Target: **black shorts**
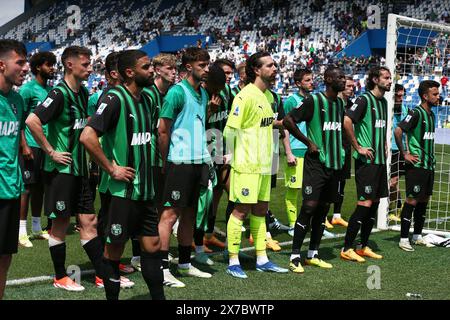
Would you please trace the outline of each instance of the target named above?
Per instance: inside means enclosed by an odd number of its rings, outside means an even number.
[[[312,156],[308,153],[306,153],[304,159],[303,179],[302,188],[303,200],[310,200],[324,202],[328,203],[335,202],[339,199],[338,184],[341,173],[342,172],[327,168],[320,162],[318,153]]]
[[[427,197],[432,195],[433,191],[434,179],[434,171],[421,168],[417,168],[411,165],[406,165],[405,168],[406,169],[405,173],[406,195],[409,198],[419,199]]]
[[[206,164],[175,164],[167,161],[165,176],[165,184],[162,198],[163,200],[163,206],[168,207],[176,207],[180,208],[193,207],[193,208],[197,207],[199,196],[200,186],[208,186],[209,176],[209,166]]]
[[[367,164],[356,158],[355,163],[355,176],[357,191],[357,197],[359,201],[381,199],[379,198],[387,197],[389,193],[388,187],[386,165],[372,164]]]
[[[28,185],[42,183],[42,172],[43,164],[45,153],[41,148],[34,147],[30,147],[33,155],[33,159],[25,160],[21,154],[19,157],[19,165],[21,169],[23,181],[25,185]]]
[[[54,171],[52,172],[44,172],[44,186],[45,190],[44,203],[44,213],[50,218],[65,217],[76,214],[95,214],[95,211],[93,203],[93,196],[89,184],[88,178],[84,177],[61,173]]]
[[[164,176],[162,172],[162,167],[153,166],[152,169],[153,176],[154,186],[155,195],[154,202],[156,206],[162,205],[162,196],[164,189]]]
[[[89,175],[99,175],[99,168],[98,164],[94,161],[90,160],[88,163]]]
[[[0,256],[3,255],[15,254],[18,250],[19,222],[20,202],[20,198],[16,199],[0,199]]]
[[[106,243],[125,243],[128,239],[143,236],[156,237],[159,235],[158,230],[158,214],[156,209],[151,201],[138,201],[117,197],[107,193],[101,195],[101,201],[103,220],[101,224],[105,228],[101,234],[106,238]]]
[[[398,151],[392,151],[391,160],[391,164],[390,168],[391,168],[390,176],[391,178],[395,176],[401,176],[405,175],[405,161],[403,155]]]

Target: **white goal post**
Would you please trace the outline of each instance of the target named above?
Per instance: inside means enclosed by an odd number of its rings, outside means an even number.
[[[384,94],[388,102],[387,135],[386,139],[388,143],[387,154],[387,177],[389,182],[391,174],[391,154],[392,130],[394,111],[394,84],[397,80],[401,83],[406,82],[411,86],[411,81],[415,83],[413,89],[417,91],[418,79],[430,79],[439,81],[446,67],[443,65],[444,55],[450,55],[450,25],[439,23],[428,22],[389,13],[388,18],[386,42],[386,65],[392,73],[393,84],[390,91]],[[427,214],[428,223],[425,223],[424,233],[430,232],[440,234],[450,235],[450,206],[449,187],[450,183],[449,172],[450,129],[440,131],[442,148],[436,150],[436,155],[441,157],[437,160],[435,186],[432,199],[428,207]],[[383,230],[400,230],[400,225],[391,225],[388,219],[390,204],[390,198],[381,198],[377,220],[377,228]],[[450,120],[449,107],[440,108],[444,114],[436,115],[436,122],[446,119]],[[443,52],[438,51],[436,43],[442,40],[445,44]],[[404,96],[412,95],[407,91]],[[420,63],[427,64],[427,69]],[[405,193],[403,192],[402,197],[404,202]],[[407,107],[414,107],[414,104]],[[450,77],[447,71],[447,76]],[[431,209],[432,202],[434,203]]]

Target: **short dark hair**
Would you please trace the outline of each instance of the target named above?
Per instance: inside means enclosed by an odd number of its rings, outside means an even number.
[[[235,69],[235,65],[231,60],[227,59],[218,59],[212,64],[219,66],[221,68],[223,68],[224,65],[231,67],[234,71]]]
[[[121,52],[120,53],[118,57],[117,66],[117,67],[119,74],[124,78],[122,79],[127,79],[126,73],[126,69],[129,68],[134,68],[136,65],[137,61],[141,58],[148,55],[145,52],[141,50],[125,50]]]
[[[402,90],[405,90],[404,86],[400,84],[398,84],[396,83],[394,87],[394,91],[395,93]]]
[[[210,60],[210,56],[207,50],[195,47],[188,47],[184,52],[182,56],[182,65],[185,66],[190,63],[200,61],[208,61]]]
[[[425,80],[421,82],[420,82],[418,90],[419,96],[421,99],[422,101],[423,99],[423,95],[429,92],[427,91],[432,88],[439,88],[440,86],[440,85],[437,81],[431,80]]]
[[[353,77],[349,75],[346,75],[345,77],[346,81],[354,81]]]
[[[27,55],[27,51],[25,46],[23,43],[13,39],[0,39],[0,57],[4,57],[3,56],[11,51],[15,51],[18,54],[26,57]]]
[[[92,54],[91,50],[85,47],[77,46],[68,46],[63,52],[61,56],[61,61],[64,67],[66,67],[66,63],[67,59],[73,57],[77,57],[80,55],[84,55],[90,57]]]
[[[270,56],[270,53],[266,51],[262,51],[264,52],[258,52],[252,55],[247,59],[245,69],[246,74],[247,78],[247,81],[252,83],[254,82],[256,78],[256,74],[254,70],[256,68],[260,68],[262,65],[260,59],[264,57]]]
[[[107,74],[110,74],[111,71],[118,71],[118,60],[119,52],[113,52],[109,54],[108,54],[105,60],[105,69]]]
[[[390,70],[386,67],[382,66],[375,66],[370,69],[368,73],[368,77],[366,81],[366,86],[367,90],[372,90],[374,89],[376,85],[374,81],[373,82],[373,78],[378,78],[381,76],[381,72],[384,71],[388,71],[390,74]]]
[[[220,88],[224,88],[226,81],[226,76],[223,70],[220,66],[216,65],[213,64],[209,69],[208,75],[207,78],[207,84],[209,89],[211,88],[215,89]],[[219,93],[217,92],[211,92],[214,93]]]
[[[301,82],[306,75],[312,74],[312,71],[310,69],[304,68],[299,68],[301,69],[296,69],[293,76],[295,82]]]
[[[44,51],[43,52],[39,52],[34,54],[30,59],[30,68],[33,75],[37,75],[38,71],[37,68],[40,67],[46,63],[53,65],[56,63],[56,57],[52,52]]]

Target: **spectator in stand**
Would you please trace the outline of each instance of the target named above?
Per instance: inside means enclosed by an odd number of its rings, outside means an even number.
[[[444,76],[441,78],[442,92],[443,96],[444,94],[444,99],[447,98],[448,94],[447,88],[447,84],[449,80],[447,76],[446,75],[442,75]]]

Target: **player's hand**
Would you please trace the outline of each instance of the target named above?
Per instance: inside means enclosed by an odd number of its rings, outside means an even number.
[[[60,164],[66,165],[70,165],[72,161],[71,154],[72,153],[66,152],[58,152],[54,150],[52,150],[49,155],[54,162]]]
[[[359,147],[357,150],[358,153],[363,156],[367,158],[372,161],[374,160],[373,150],[374,149],[370,148]]]
[[[419,163],[420,161],[418,156],[417,155],[413,155],[408,152],[404,154],[404,158],[406,162],[413,164]]]
[[[208,104],[208,108],[214,113],[218,111],[220,104],[221,106],[222,100],[219,95],[213,94]]]
[[[319,149],[318,149],[317,145],[312,142],[308,145],[308,152],[311,154],[315,154],[319,153]]]
[[[22,154],[24,159],[26,160],[30,160],[34,159],[34,156],[31,148],[27,145],[22,148]]]
[[[291,153],[289,154],[287,154],[286,157],[288,166],[293,167],[295,167],[297,164],[297,160],[295,156]]]
[[[127,182],[131,182],[134,180],[135,174],[135,169],[134,169],[130,167],[126,167],[118,166],[114,160],[112,162],[113,170],[111,174],[111,177],[116,180],[121,181]]]

